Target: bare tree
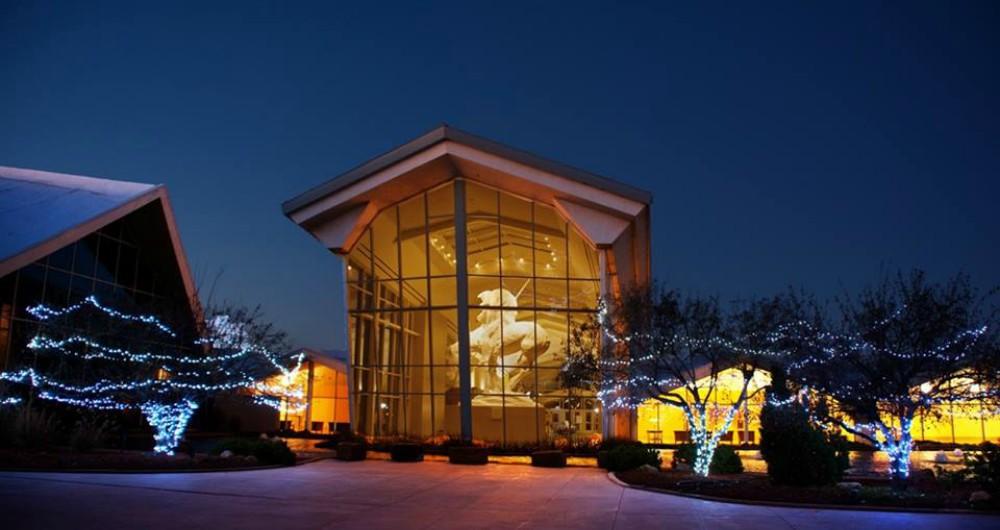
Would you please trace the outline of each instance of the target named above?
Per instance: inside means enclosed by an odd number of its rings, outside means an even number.
[[[901,484],[909,474],[910,453],[913,443],[911,428],[916,414],[936,414],[944,403],[963,404],[996,398],[996,368],[995,329],[991,325],[996,313],[983,311],[987,299],[979,296],[966,275],[958,275],[945,282],[932,284],[920,270],[885,278],[877,285],[864,290],[855,298],[846,296],[839,300],[842,321],[831,331],[813,327],[800,335],[808,346],[790,366],[790,377],[818,393],[819,401],[813,408],[813,416],[868,441],[889,455],[892,479]]]
[[[763,384],[755,388],[752,384],[757,374],[783,353],[773,332],[788,314],[781,299],[749,302],[729,316],[724,315],[715,298],[683,298],[676,292],[654,286],[634,288],[607,302],[601,316],[606,350],[598,364],[600,385],[599,396],[607,408],[634,408],[649,400],[678,408],[684,413],[695,450],[694,472],[707,477],[715,450],[746,401],[762,390]],[[728,396],[728,403],[718,404],[716,399],[721,390],[724,375],[735,376],[736,394]]]

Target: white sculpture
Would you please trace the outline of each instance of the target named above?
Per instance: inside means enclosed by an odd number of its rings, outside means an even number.
[[[523,290],[523,286],[517,296],[504,288],[481,291],[477,296],[482,305],[500,306],[504,309],[483,309],[477,316],[478,326],[470,331],[470,355],[472,362],[472,386],[482,394],[498,394],[511,391],[539,355],[545,352],[549,346],[548,332],[534,321],[518,321],[517,299]],[[457,357],[459,347],[457,343],[450,345],[451,354]]]

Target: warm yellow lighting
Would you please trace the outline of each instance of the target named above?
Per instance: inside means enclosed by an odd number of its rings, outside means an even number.
[[[932,389],[932,386],[930,382],[924,382],[924,383],[920,385],[920,391],[925,394],[929,393]]]

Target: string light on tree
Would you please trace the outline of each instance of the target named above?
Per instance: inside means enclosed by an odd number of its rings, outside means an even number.
[[[303,354],[292,357],[272,352],[270,346],[282,343],[284,337],[256,321],[256,312],[235,309],[232,314],[217,314],[191,333],[178,333],[158,318],[150,315],[126,313],[101,304],[92,295],[81,302],[59,309],[39,305],[28,309],[43,324],[27,346],[40,357],[39,368],[27,368],[0,373],[0,381],[25,387],[25,393],[71,406],[102,410],[139,410],[154,430],[154,451],[173,455],[200,400],[224,391],[248,396],[256,402],[277,407],[282,401],[303,400],[300,390],[261,384],[262,380],[278,372],[284,378],[293,378],[302,365]],[[20,402],[21,396],[4,397],[4,403]],[[75,330],[86,329],[100,336],[87,336]],[[195,336],[186,346],[184,336]],[[59,362],[48,361],[53,357],[59,358]]]

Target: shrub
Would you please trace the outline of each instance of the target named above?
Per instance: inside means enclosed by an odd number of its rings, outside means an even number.
[[[362,443],[346,441],[342,441],[337,444],[335,448],[336,454],[336,459],[343,461],[360,461],[365,459],[367,455],[367,446]]]
[[[737,474],[743,472],[743,467],[741,459],[733,447],[726,445],[718,445],[715,450],[709,468],[709,474]],[[696,454],[696,448],[694,444],[684,444],[677,447],[673,453],[672,464],[676,469],[680,463],[689,466],[693,466]]]
[[[637,468],[643,465],[650,465],[659,469],[661,462],[659,453],[656,449],[640,444],[629,444],[627,445],[617,445],[608,452],[607,461],[607,469],[610,471],[625,471]]]
[[[971,480],[981,485],[983,489],[994,495],[1000,494],[1000,447],[990,442],[984,442],[976,452],[966,453],[965,462],[967,473]]]
[[[780,406],[766,405],[761,412],[761,435],[760,452],[768,467],[768,474],[775,483],[795,486],[824,485],[839,481],[849,464],[846,440],[841,437],[831,439],[810,423],[807,413],[799,403]]]
[[[259,463],[269,465],[294,465],[296,458],[294,453],[290,450],[285,442],[281,440],[238,438],[232,438],[220,442],[213,447],[211,454],[218,455],[227,450],[237,455],[246,456],[254,456]]]
[[[60,432],[60,426],[55,416],[36,407],[19,407],[6,410],[0,420],[0,446],[13,446],[31,449],[44,448],[55,442]]]
[[[69,441],[72,448],[81,452],[87,452],[99,447],[103,446],[108,437],[112,426],[108,421],[92,414],[87,414],[82,416],[77,420],[71,433]]]

